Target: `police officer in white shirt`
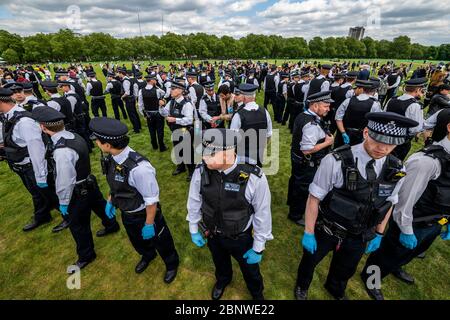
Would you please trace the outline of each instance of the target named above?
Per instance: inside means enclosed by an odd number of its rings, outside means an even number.
[[[138,95],[138,109],[141,115],[142,115],[146,118],[152,146],[155,151],[159,148],[160,152],[168,150],[164,143],[164,127],[165,123],[164,119],[159,112],[159,107],[164,106],[166,102],[164,98],[165,94],[163,90],[156,86],[157,79],[155,71],[145,76],[147,83],[145,87],[139,90]]]
[[[239,164],[236,155],[236,147],[239,143],[240,134],[233,130],[216,128],[205,131],[203,139],[203,163],[196,168],[191,183],[187,205],[188,213],[189,229],[193,243],[198,247],[202,247],[207,243],[211,253],[216,270],[216,282],[211,295],[213,300],[220,299],[226,287],[232,280],[232,256],[239,264],[245,281],[253,299],[264,299],[263,292],[263,280],[259,268],[266,241],[272,240],[271,195],[266,177],[260,168],[254,165],[244,164]]]
[[[56,110],[44,106],[35,108],[32,113],[34,119],[39,122],[43,132],[49,135],[53,143],[51,156],[55,173],[55,187],[59,202],[59,209],[65,220],[68,221],[70,230],[75,241],[78,258],[75,265],[82,269],[92,262],[96,257],[90,223],[91,210],[95,212],[101,219],[105,228],[97,232],[97,236],[101,237],[119,230],[119,226],[115,219],[108,219],[105,213],[106,202],[98,186],[96,178],[91,173],[89,150],[83,138],[77,134],[64,130],[64,115]]]
[[[258,87],[254,85],[245,83],[238,86],[241,93],[245,106],[236,112],[233,117],[230,125],[230,129],[241,130],[245,133],[247,132],[251,134],[252,132],[256,133],[256,141],[251,142],[246,139],[242,141],[245,145],[245,155],[238,155],[244,157],[246,162],[260,166],[262,165],[264,149],[268,140],[272,135],[272,123],[270,115],[266,108],[262,108],[255,102],[256,98],[256,91]]]
[[[371,255],[367,260],[362,276],[369,296],[377,300],[385,299],[380,288],[369,288],[367,278],[372,273],[367,271],[370,266],[378,266],[380,271],[379,276],[383,278],[390,274],[409,284],[414,284],[414,278],[401,268],[428,249],[440,234],[443,240],[450,240],[450,230],[449,226],[450,214],[450,111],[440,113],[432,135],[433,144],[429,145],[420,151],[411,155],[406,162],[406,176],[398,194],[398,202],[393,211],[393,219],[390,223],[389,228],[379,250]]]
[[[47,181],[47,170],[46,149],[43,139],[42,132],[38,124],[31,118],[31,114],[16,104],[12,98],[13,93],[10,89],[0,88],[0,112],[2,122],[3,152],[8,164],[13,171],[18,174],[24,185],[32,196],[34,208],[34,215],[32,221],[23,228],[23,231],[30,231],[51,220],[50,211],[57,205],[56,201],[56,197],[50,181]]]
[[[398,201],[397,192],[401,184],[404,173],[401,161],[390,154],[395,147],[403,143],[407,136],[407,128],[416,126],[417,122],[394,113],[375,112],[366,114],[368,125],[363,131],[364,139],[363,143],[352,146],[346,145],[336,149],[322,160],[309,189],[310,194],[306,204],[305,219],[305,231],[302,240],[303,256],[299,266],[294,296],[301,301],[307,299],[308,289],[313,278],[315,268],[329,252],[334,251],[325,287],[335,299],[347,299],[345,292],[348,280],[352,277],[364,252],[369,253],[379,248],[392,208]]]
[[[159,253],[166,266],[166,270],[163,282],[170,283],[176,278],[179,262],[179,258],[169,228],[166,223],[159,202],[159,190],[155,170],[148,160],[128,146],[129,139],[127,135],[128,129],[126,125],[115,119],[101,117],[91,120],[90,127],[96,140],[97,146],[109,156],[102,159],[102,167],[110,189],[110,197],[105,208],[107,216],[112,218],[116,215],[116,206],[122,211],[122,221],[132,244],[136,251],[142,256],[135,268],[136,273],[142,273]]]

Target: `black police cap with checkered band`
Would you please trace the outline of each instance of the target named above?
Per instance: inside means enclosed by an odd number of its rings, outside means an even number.
[[[396,145],[400,145],[406,142],[408,137],[408,128],[419,126],[418,122],[393,112],[371,112],[366,114],[366,118],[368,121],[369,136],[373,139],[384,144]]]

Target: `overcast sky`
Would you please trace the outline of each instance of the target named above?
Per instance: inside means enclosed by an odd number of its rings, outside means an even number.
[[[139,36],[138,11],[143,35],[157,34],[161,36],[163,16],[163,30],[178,33],[203,32],[219,35],[228,35],[238,38],[249,33],[274,34],[285,36],[302,36],[308,40],[315,36],[347,36],[349,27],[360,25],[366,27],[366,35],[378,39],[392,39],[397,36],[406,34],[415,42],[430,45],[450,43],[450,0],[411,0],[407,1],[385,0],[305,0],[301,1],[285,0],[247,0],[243,1],[229,0],[80,0],[76,1],[62,0],[0,0],[0,29],[24,35],[53,32],[68,27],[79,33],[104,32],[117,37]],[[72,15],[66,13],[74,3],[78,6]],[[78,9],[80,19],[76,19]]]

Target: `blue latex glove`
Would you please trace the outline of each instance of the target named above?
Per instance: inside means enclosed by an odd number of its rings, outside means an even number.
[[[260,262],[262,258],[262,254],[260,254],[256,253],[253,249],[249,249],[243,256],[244,259],[247,259],[247,264],[256,264]]]
[[[115,207],[113,206],[111,202],[107,201],[105,209],[105,212],[107,216],[109,219],[113,219],[115,217],[116,211]]]
[[[407,234],[401,233],[399,239],[400,243],[405,247],[409,249],[414,249],[417,245],[417,239],[415,235],[413,234]]]
[[[205,239],[203,238],[201,234],[197,232],[198,233],[192,234],[191,235],[191,239],[194,244],[198,247],[203,247],[206,243]]]
[[[377,250],[380,246],[383,236],[378,234],[377,233],[376,237],[369,242],[365,252],[366,254],[371,253]]]
[[[344,144],[350,144],[350,139],[347,133],[343,132],[345,133],[342,133],[342,136]]]
[[[147,240],[153,238],[155,235],[155,231],[154,224],[145,224],[143,228],[142,229],[142,236],[144,240]]]
[[[314,233],[312,234],[305,232],[302,241],[302,245],[306,250],[312,254],[317,250],[317,244]]]
[[[37,186],[40,188],[48,188],[48,184],[46,183],[37,183]]]
[[[60,203],[59,208],[59,210],[63,216],[66,216],[68,213],[68,205],[61,205]]]
[[[450,240],[450,228],[448,224],[447,227],[447,231],[442,233],[441,234],[441,239],[446,240]]]

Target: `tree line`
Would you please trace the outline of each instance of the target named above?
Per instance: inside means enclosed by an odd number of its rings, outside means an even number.
[[[426,46],[416,43],[411,43],[411,39],[407,36],[398,36],[391,41],[387,40],[377,40],[367,37],[360,41],[347,37],[315,37],[308,42],[303,37],[293,37],[287,38],[275,35],[250,34],[239,39],[228,36],[221,37],[204,33],[200,33],[183,35],[171,33],[165,34],[159,37],[155,35],[139,37],[122,38],[118,39],[108,34],[98,32],[85,35],[79,35],[68,29],[62,29],[55,33],[49,34],[38,33],[30,36],[22,36],[0,29],[0,56],[9,64],[26,63],[90,61],[173,59],[234,59],[268,59],[272,58],[283,59],[324,58],[391,59],[438,60],[446,61],[450,60],[450,44],[443,44],[439,46]]]

